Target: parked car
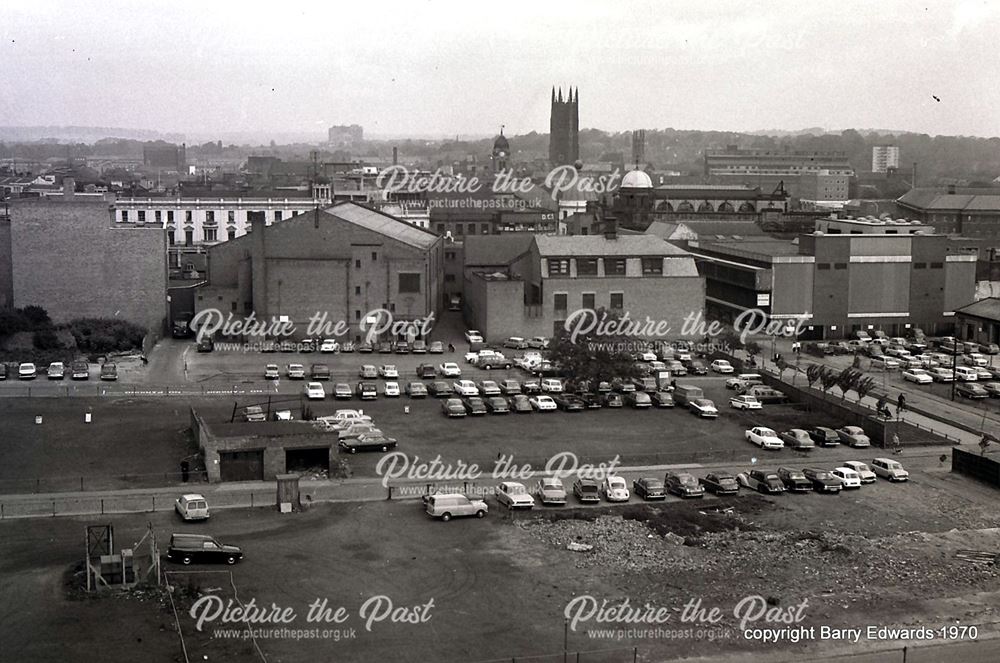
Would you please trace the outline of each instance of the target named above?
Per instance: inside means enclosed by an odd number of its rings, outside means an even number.
[[[629,500],[630,494],[625,479],[617,475],[606,477],[601,486],[601,491],[604,495],[605,499],[610,502],[623,502]]]
[[[484,339],[481,333],[477,330],[466,330],[465,335],[466,341],[471,344],[472,343],[483,343]]]
[[[266,421],[266,415],[262,407],[258,406],[248,406],[243,409],[244,420],[248,422],[259,422]]]
[[[336,400],[348,400],[352,398],[353,394],[352,390],[349,384],[345,383],[338,383],[333,386],[332,394]]]
[[[562,480],[556,477],[543,477],[536,483],[535,495],[539,501],[544,505],[565,505],[567,496]]]
[[[718,418],[718,411],[713,401],[702,398],[692,400],[689,405],[691,412],[702,418]]]
[[[978,352],[972,352],[962,356],[962,360],[965,365],[975,367],[980,366],[984,367],[990,364],[986,356]]]
[[[304,392],[307,399],[314,400],[325,400],[326,394],[323,385],[319,382],[308,382],[305,387]]]
[[[744,410],[758,409],[758,410],[762,408],[762,404],[756,397],[749,395],[739,395],[734,397],[730,398],[730,404],[732,408]]]
[[[711,472],[699,481],[706,490],[717,495],[737,494],[739,490],[740,485],[735,476],[727,472]]]
[[[573,492],[577,499],[582,503],[595,502],[600,502],[600,493],[598,484],[594,479],[588,478],[580,478],[573,484]]]
[[[542,394],[538,394],[533,396],[529,399],[533,408],[539,411],[553,411],[557,409],[557,404],[550,396]]]
[[[28,362],[24,362],[19,365],[18,370],[18,378],[22,380],[28,380],[35,379],[37,373],[37,369],[34,363]]]
[[[440,341],[432,341],[428,346],[428,353],[433,354],[442,354],[444,351],[444,344]]]
[[[411,398],[426,398],[428,394],[427,386],[422,382],[416,381],[412,381],[407,383],[404,390],[407,396]]]
[[[655,391],[649,394],[652,405],[662,408],[671,408],[675,407],[675,402],[671,393],[667,391]]]
[[[604,395],[603,406],[611,408],[620,408],[624,406],[624,398],[622,394],[615,392],[609,392]]]
[[[548,393],[563,393],[563,385],[561,380],[557,378],[543,378],[541,381],[541,391]]]
[[[973,368],[965,366],[959,366],[954,369],[955,380],[959,381],[970,382],[978,381],[978,372]]]
[[[1000,397],[1000,382],[991,381],[981,384],[982,388],[987,392],[990,397]]]
[[[521,386],[517,379],[505,379],[499,381],[498,386],[501,394],[508,396],[510,396],[521,393]]]
[[[400,340],[396,342],[394,346],[394,352],[397,354],[408,354],[410,351],[410,346],[408,342]]]
[[[379,366],[378,372],[378,376],[384,379],[397,379],[399,376],[398,370],[395,365],[386,364]]]
[[[862,483],[874,483],[876,480],[876,475],[866,463],[859,461],[845,461],[842,465],[857,473]]]
[[[710,367],[713,372],[724,374],[730,374],[734,372],[734,368],[729,361],[720,359],[712,361]]]
[[[345,341],[341,346],[340,351],[343,353],[354,353],[357,347],[353,341]]]
[[[625,396],[626,403],[636,409],[641,409],[650,408],[652,405],[652,401],[649,394],[641,391],[627,393]]]
[[[806,430],[797,428],[793,428],[778,434],[787,448],[799,450],[812,450],[816,446],[814,440]]]
[[[206,499],[203,495],[191,493],[192,494],[185,494],[175,500],[175,511],[184,521],[207,520],[210,516],[209,506]]]
[[[225,563],[231,565],[235,564],[243,559],[243,552],[239,547],[225,544],[208,535],[174,533],[171,536],[166,555],[168,560],[186,565],[194,563]]]
[[[428,515],[446,522],[455,517],[468,516],[485,517],[488,512],[488,506],[483,499],[471,498],[461,494],[451,494],[439,493],[430,495],[425,498],[425,510]]]
[[[516,394],[509,397],[508,401],[511,411],[515,413],[529,413],[533,412],[533,407],[528,396],[521,394]]]
[[[783,483],[775,472],[763,470],[751,470],[750,472],[737,474],[737,478],[741,485],[765,494],[779,494],[786,491]]]
[[[357,347],[357,351],[360,353],[371,353],[375,350],[371,342],[361,342]]]
[[[47,378],[51,380],[61,380],[65,378],[66,370],[64,362],[51,362],[47,370]]]
[[[701,485],[695,476],[686,472],[666,472],[664,479],[664,483],[667,491],[680,497],[685,498],[700,498],[704,496],[705,492],[705,487]]]
[[[933,378],[927,371],[922,368],[908,368],[901,373],[904,380],[920,384],[928,384],[933,382]]]
[[[442,411],[446,416],[450,418],[465,417],[467,413],[463,401],[459,398],[448,398],[442,402]]]
[[[692,360],[687,363],[687,368],[690,373],[694,375],[707,375],[708,369],[702,361],[698,360]]]
[[[666,493],[664,483],[657,478],[649,477],[644,477],[633,480],[632,487],[632,491],[636,496],[648,501],[658,500],[662,500],[666,498]]]
[[[305,369],[303,365],[298,363],[291,363],[286,366],[286,377],[289,379],[305,379]]]
[[[322,353],[337,353],[340,349],[340,343],[335,339],[329,338],[323,340],[320,346],[319,351]]]
[[[503,343],[503,347],[507,348],[518,349],[525,349],[529,347],[526,339],[522,337],[513,336],[506,339]]]
[[[71,378],[74,380],[89,380],[89,364],[85,361],[77,361],[72,363],[71,368]]]
[[[444,377],[461,377],[461,369],[458,364],[451,362],[443,362],[438,367],[438,373]]]
[[[478,386],[480,393],[484,396],[497,396],[501,394],[501,389],[497,382],[492,380],[481,380]]]
[[[362,381],[357,384],[357,395],[362,400],[372,400],[377,399],[377,388],[376,383]]]
[[[363,434],[375,432],[380,432],[371,421],[354,421],[337,430],[338,440],[353,438],[358,437]]]
[[[585,410],[586,407],[583,401],[575,395],[566,393],[559,393],[552,396],[552,398],[556,403],[558,409],[568,412],[579,412]]]
[[[764,449],[783,449],[784,443],[774,430],[767,427],[758,426],[745,431],[745,438],[752,443]]]
[[[809,429],[809,434],[818,446],[836,446],[840,444],[840,437],[835,430],[827,427],[819,426]]]
[[[427,353],[428,347],[426,341],[419,339],[414,340],[410,348],[411,353],[416,354],[423,354]]]
[[[830,473],[835,479],[839,480],[845,489],[853,489],[861,487],[861,483],[860,476],[853,470],[847,467],[840,466],[833,469]]]
[[[863,429],[857,426],[844,426],[837,430],[840,441],[852,447],[861,448],[872,446],[870,440]]]
[[[116,363],[106,362],[101,366],[100,375],[100,380],[109,381],[117,381],[118,376]]]
[[[759,385],[763,384],[763,379],[761,375],[757,373],[742,373],[727,379],[725,383],[726,388],[740,392],[744,391],[750,387],[755,385]]]
[[[754,397],[763,404],[778,404],[785,403],[788,399],[786,395],[781,391],[765,385],[754,385],[745,390],[744,394],[750,396]]]
[[[886,479],[892,482],[897,482],[907,481],[909,477],[908,473],[898,461],[888,458],[875,458],[872,462],[870,466],[873,472],[878,476]]]
[[[812,483],[813,490],[820,493],[840,493],[843,487],[841,481],[837,478],[833,477],[831,473],[825,470],[813,468],[804,468],[803,473]]]
[[[330,380],[331,374],[329,366],[325,364],[312,364],[310,372],[310,376],[312,380]]]
[[[482,398],[478,396],[466,396],[461,399],[467,414],[473,416],[478,416],[487,414],[487,408]]]
[[[394,381],[387,381],[383,383],[383,395],[387,397],[399,397],[401,394],[401,390],[398,382]]]
[[[777,473],[788,492],[811,492],[813,488],[813,484],[811,480],[806,477],[803,472],[787,467],[779,467]]]
[[[390,354],[393,352],[394,346],[393,342],[389,341],[381,341],[378,345],[378,352],[381,354]]]
[[[480,393],[478,388],[472,380],[461,379],[463,380],[457,380],[452,383],[452,387],[455,393],[460,396],[478,396]]]
[[[397,447],[397,440],[393,438],[389,437],[378,431],[373,431],[368,433],[364,433],[355,438],[340,439],[337,446],[351,454],[361,451],[377,451],[386,452]]]
[[[955,372],[951,368],[937,367],[929,370],[929,373],[935,382],[954,382],[956,378]]]
[[[549,345],[549,339],[545,337],[540,336],[536,336],[527,340],[527,344],[529,348],[540,349],[547,349]]]
[[[280,372],[279,368],[277,364],[266,364],[264,374],[265,379],[272,380],[276,380],[280,379]]]
[[[428,386],[428,392],[436,398],[443,398],[453,396],[454,391],[450,383],[441,380],[431,382]]]
[[[966,398],[977,400],[989,398],[990,394],[983,386],[976,384],[963,383],[956,386],[956,393]]]
[[[495,495],[498,503],[505,506],[509,509],[532,509],[534,505],[534,499],[526,488],[522,483],[511,481],[507,481],[499,484],[495,489]]]
[[[993,380],[993,372],[987,367],[982,367],[978,366],[972,368],[976,372],[978,381],[987,380]]]
[[[492,414],[506,414],[510,413],[510,408],[505,398],[501,396],[491,396],[483,399],[485,403],[488,412]]]

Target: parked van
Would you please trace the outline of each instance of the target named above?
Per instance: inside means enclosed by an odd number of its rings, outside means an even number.
[[[211,536],[192,534],[175,534],[171,536],[166,556],[169,560],[188,565],[194,562],[210,563],[215,562],[224,562],[231,565],[241,561],[244,555],[239,547],[223,544]]]
[[[957,380],[969,382],[978,380],[978,375],[976,369],[966,366],[959,366],[954,369],[955,376]]]
[[[704,398],[704,393],[701,388],[693,385],[683,384],[677,384],[673,393],[673,397],[676,404],[682,406],[687,406],[692,400]]]
[[[440,518],[444,521],[449,521],[452,517],[465,516],[475,516],[482,519],[488,512],[488,505],[482,499],[473,499],[461,494],[442,494],[429,495],[425,497],[426,511],[431,517]]]

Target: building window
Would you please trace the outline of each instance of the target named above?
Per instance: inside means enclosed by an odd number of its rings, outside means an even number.
[[[167,213],[167,222],[171,224],[174,220],[174,213],[172,210],[168,210]]]
[[[458,223],[456,224],[455,225],[455,234],[458,235],[464,235],[464,226],[462,223]]]
[[[206,212],[206,223],[215,223],[215,212],[211,210],[207,211]]]
[[[361,261],[360,259],[356,259],[355,262],[355,267],[358,269],[362,268],[361,267]]]
[[[485,235],[489,234],[489,225],[487,224],[481,224],[481,234]]]
[[[843,270],[847,269],[847,264],[845,263],[834,263],[833,267],[834,267],[835,270]]]
[[[419,293],[421,285],[420,273],[400,273],[398,276],[398,293]]]
[[[582,293],[582,308],[587,309],[596,309],[595,302],[595,293]]]
[[[441,223],[436,223],[436,227],[438,234],[444,235],[446,231],[445,230],[445,224]]]
[[[205,228],[204,233],[205,241],[212,242],[217,241],[217,229],[213,228]]]
[[[193,246],[193,236],[194,234],[192,230],[185,230],[185,246]]]
[[[577,276],[596,276],[598,272],[597,258],[576,258]]]
[[[925,262],[915,262],[913,266],[914,269],[926,269],[927,265]]]
[[[192,222],[193,218],[193,212],[190,210],[186,210],[185,213],[185,221],[188,222]]]
[[[372,252],[371,255],[371,260],[373,261],[377,261],[377,252]]]
[[[928,265],[930,269],[943,269],[944,266],[942,262],[932,262]]]
[[[360,310],[356,310],[355,313],[355,321],[360,320],[361,315],[361,311]]]
[[[281,221],[283,218],[283,213],[281,210],[277,210],[273,212],[273,219],[276,223],[277,222]]]
[[[168,230],[167,234],[168,244],[170,246],[174,246],[175,244],[175,237],[173,232]]]
[[[619,311],[623,310],[624,306],[623,297],[624,299],[624,294],[620,292],[610,293],[610,309]]]
[[[127,210],[123,210],[121,215],[121,219],[123,223],[127,223],[129,220],[129,215]]]
[[[361,293],[361,287],[359,286],[355,286],[355,295],[360,295]]]
[[[559,293],[554,295],[554,310],[558,312],[565,312],[567,309],[567,294],[563,293]]]
[[[626,259],[622,258],[604,258],[605,268],[605,274],[608,275],[622,276],[626,275]]]
[[[162,212],[158,210],[157,209],[154,213],[155,222],[158,224],[162,222]]]
[[[817,270],[829,270],[830,268],[830,264],[828,263],[819,263],[815,266]]]
[[[139,210],[137,213],[138,220],[137,218],[138,223],[145,223],[146,219],[146,214],[144,210]]]
[[[455,257],[455,252],[453,251],[446,251],[445,253],[445,257],[447,261],[453,261]]]
[[[569,259],[563,258],[548,258],[548,270],[549,276],[555,276],[562,275],[567,276],[570,274]]]
[[[663,271],[663,258],[642,258],[642,271],[644,276],[651,275],[662,275]]]

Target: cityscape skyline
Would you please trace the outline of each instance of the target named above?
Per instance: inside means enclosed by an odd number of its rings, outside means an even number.
[[[1000,25],[1000,14],[985,2],[958,1],[925,7],[902,1],[878,4],[845,3],[715,3],[707,8],[681,3],[640,3],[628,14],[596,3],[575,4],[573,12],[515,2],[504,15],[447,2],[402,6],[377,16],[365,7],[331,8],[315,5],[265,17],[257,5],[235,13],[227,2],[208,8],[182,3],[165,7],[111,5],[105,13],[80,16],[68,5],[0,8],[3,57],[13,75],[0,106],[4,124],[20,126],[55,125],[115,126],[196,135],[223,133],[322,135],[330,125],[358,123],[373,137],[488,135],[503,123],[510,135],[547,131],[552,84],[583,90],[579,127],[621,132],[636,127],[755,132],[777,127],[798,130],[806,127],[895,129],[935,135],[997,135],[992,109],[1000,100],[1000,92],[989,78],[997,57],[991,39]],[[346,23],[363,29],[341,30]]]

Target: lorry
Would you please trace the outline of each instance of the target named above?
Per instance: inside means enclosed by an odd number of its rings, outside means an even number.
[[[673,393],[673,397],[676,404],[682,406],[687,406],[692,400],[704,398],[704,391],[699,387],[688,384],[677,384]]]

